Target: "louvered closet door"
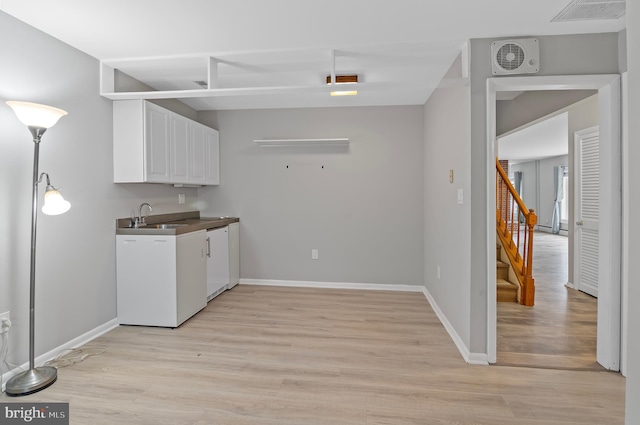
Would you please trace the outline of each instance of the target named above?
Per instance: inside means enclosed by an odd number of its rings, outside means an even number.
[[[598,296],[599,229],[599,191],[600,187],[599,166],[599,132],[597,127],[576,133],[576,167],[575,219],[575,263],[574,288],[596,297]]]

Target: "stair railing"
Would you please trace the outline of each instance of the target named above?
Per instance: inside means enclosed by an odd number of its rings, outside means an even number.
[[[520,304],[534,306],[535,290],[535,283],[532,275],[533,253],[533,240],[534,228],[537,222],[537,217],[533,209],[528,209],[509,180],[506,173],[496,157],[496,230],[519,282],[520,288]]]

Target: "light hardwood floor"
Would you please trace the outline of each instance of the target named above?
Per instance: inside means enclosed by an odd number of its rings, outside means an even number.
[[[568,237],[541,232],[535,232],[534,237],[534,259],[533,272],[536,287],[535,306],[527,307],[514,303],[498,303],[497,314],[497,364],[504,365],[550,368],[561,368],[595,370],[604,370],[596,361],[597,299],[579,291],[570,289],[565,286],[568,280]]]
[[[422,293],[267,287],[241,285],[213,300],[206,309],[177,329],[121,326],[87,345],[107,348],[105,353],[59,371],[58,383],[40,393],[7,401],[70,401],[71,424],[308,425],[325,424],[392,425],[424,424],[477,425],[581,425],[590,424],[623,425],[624,378],[608,372],[554,370],[466,365]]]

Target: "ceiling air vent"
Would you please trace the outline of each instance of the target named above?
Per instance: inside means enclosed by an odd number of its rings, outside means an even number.
[[[553,22],[580,21],[583,20],[594,20],[617,19],[625,15],[626,11],[626,0],[574,0],[566,7],[550,21]]]
[[[539,51],[538,40],[534,38],[526,39],[504,40],[493,42],[491,46],[492,62],[492,71],[493,75],[509,75],[531,73],[537,73],[539,70]]]

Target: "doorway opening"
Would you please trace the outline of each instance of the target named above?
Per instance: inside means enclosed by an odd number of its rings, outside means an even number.
[[[489,79],[487,86],[487,146],[488,152],[487,175],[487,191],[491,200],[495,199],[495,185],[493,181],[493,163],[497,152],[496,139],[496,94],[500,92],[511,92],[537,90],[598,90],[599,120],[601,139],[599,163],[600,169],[599,214],[601,224],[605,229],[597,244],[599,295],[597,306],[597,343],[596,353],[597,362],[607,369],[620,370],[620,266],[611,263],[610,258],[620,258],[620,211],[621,211],[619,166],[620,138],[620,79],[618,75],[581,76],[511,77]],[[495,252],[495,226],[493,219],[492,202],[488,202],[487,221],[488,318],[487,323],[487,348],[489,363],[495,363],[497,352],[497,310],[495,280]]]
[[[533,276],[535,280],[535,308],[528,308],[512,302],[498,302],[497,307],[497,365],[584,370],[604,370],[596,361],[597,299],[569,288],[584,290],[583,286],[578,287],[574,265],[581,258],[571,242],[579,240],[572,224],[580,205],[578,195],[582,191],[573,192],[573,185],[578,182],[579,171],[576,146],[573,142],[575,131],[598,125],[598,98],[596,90],[576,90],[572,91],[529,91],[499,98],[497,109],[497,128],[505,132],[497,138],[498,157],[526,206],[535,210],[538,219],[533,239]],[[532,120],[524,124],[518,118],[523,115]],[[515,116],[509,112],[515,109],[526,111]],[[595,269],[588,262],[584,272]]]

